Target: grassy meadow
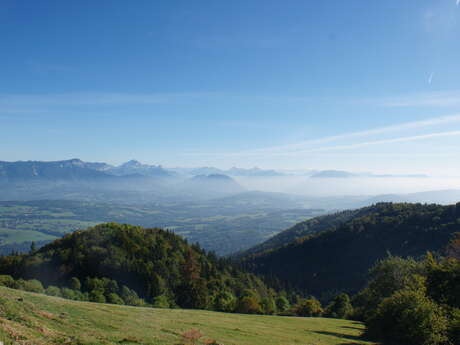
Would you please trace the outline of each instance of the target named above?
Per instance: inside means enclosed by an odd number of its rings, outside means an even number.
[[[10,344],[33,345],[58,344],[76,345],[121,344],[129,345],[140,344],[186,344],[182,336],[184,332],[197,329],[204,335],[197,344],[212,340],[220,344],[251,345],[287,345],[292,344],[315,345],[343,345],[376,344],[362,339],[363,325],[354,321],[320,318],[307,318],[233,314],[195,310],[167,309],[157,309],[79,302],[0,287],[0,340],[6,345]]]

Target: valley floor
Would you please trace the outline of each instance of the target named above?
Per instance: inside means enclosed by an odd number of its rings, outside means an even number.
[[[333,319],[249,315],[233,314],[194,310],[144,308],[73,301],[15,290],[0,287],[0,340],[6,344],[36,345],[53,344],[81,345],[112,344],[183,344],[181,333],[193,329],[197,329],[204,334],[202,341],[213,339],[219,344],[252,345],[287,345],[291,344],[318,345],[343,345],[376,344],[363,340],[360,336],[363,330],[363,325],[357,322]]]

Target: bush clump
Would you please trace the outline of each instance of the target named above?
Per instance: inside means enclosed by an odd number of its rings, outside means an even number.
[[[322,315],[324,311],[322,307],[320,302],[316,299],[312,298],[308,298],[310,299],[305,299],[300,301],[294,308],[296,315],[301,316],[314,317],[318,317]]]
[[[367,334],[373,338],[380,339],[391,344],[394,343],[402,345],[436,345],[444,344],[447,340],[448,320],[442,308],[425,296],[423,292],[406,289],[397,291],[390,297],[384,299],[379,305],[374,315],[367,323]]]

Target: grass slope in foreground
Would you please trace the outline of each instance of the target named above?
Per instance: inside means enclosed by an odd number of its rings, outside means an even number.
[[[7,344],[15,344],[14,337],[18,340],[17,344],[29,345],[60,344],[74,345],[119,344],[180,344],[182,340],[181,333],[191,329],[198,329],[205,335],[202,339],[215,339],[219,344],[256,345],[306,344],[325,345],[345,345],[376,344],[361,339],[360,335],[363,330],[363,325],[353,321],[319,318],[306,318],[233,314],[197,310],[163,309],[144,308],[73,301],[0,287],[0,340]]]

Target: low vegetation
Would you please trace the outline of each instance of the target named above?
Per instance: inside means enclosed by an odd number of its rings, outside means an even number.
[[[354,297],[355,312],[354,317],[363,320],[367,327],[367,333],[371,338],[382,341],[386,344],[416,345],[451,345],[460,344],[460,261],[453,257],[436,258],[429,252],[424,259],[419,261],[393,257],[378,262],[371,271],[371,278],[366,287]]]
[[[364,340],[361,336],[364,327],[361,323],[347,320],[235,314],[196,310],[143,308],[73,301],[0,287],[0,340],[6,345],[52,345],[56,344],[81,345],[147,344],[152,345],[195,344],[256,345],[302,344],[329,345],[372,345],[376,343]]]

